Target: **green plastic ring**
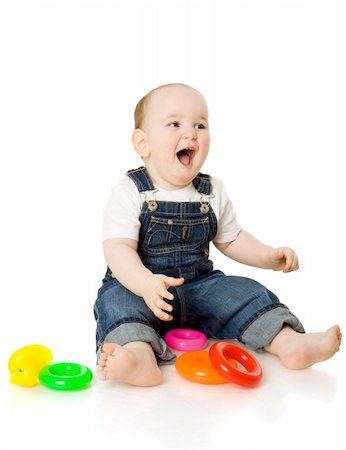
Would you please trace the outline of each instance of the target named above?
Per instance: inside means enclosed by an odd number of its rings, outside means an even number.
[[[85,366],[79,364],[68,362],[62,362],[48,365],[41,369],[39,376],[39,381],[46,387],[57,390],[76,390],[83,389],[91,383],[93,376],[91,370]]]

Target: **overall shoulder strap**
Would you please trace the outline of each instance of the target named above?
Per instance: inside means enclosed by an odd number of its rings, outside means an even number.
[[[139,192],[150,191],[155,189],[150,179],[146,169],[146,168],[142,166],[136,169],[130,170],[126,173],[131,179],[135,184]]]
[[[212,191],[211,177],[208,175],[200,173],[198,173],[198,175],[194,178],[193,183],[194,186],[198,192],[206,195],[210,195]]]

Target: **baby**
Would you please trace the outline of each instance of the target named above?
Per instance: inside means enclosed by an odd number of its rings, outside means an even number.
[[[146,166],[128,172],[113,190],[104,215],[104,253],[108,267],[94,307],[97,328],[96,335],[100,380],[117,380],[140,386],[152,386],[161,383],[162,375],[158,365],[173,363],[175,356],[163,341],[164,334],[171,329],[184,327],[196,329],[215,339],[236,339],[254,350],[263,349],[278,356],[286,368],[303,369],[333,356],[339,349],[341,338],[340,327],[336,325],[323,332],[307,334],[298,318],[271,292],[256,281],[244,277],[228,276],[214,268],[208,255],[210,241],[224,254],[235,261],[260,268],[289,272],[297,270],[299,266],[297,255],[288,247],[273,248],[264,244],[239,226],[232,204],[221,181],[200,172],[208,154],[210,142],[207,105],[203,96],[196,90],[184,84],[168,84],[157,88],[147,94],[138,104],[135,111],[135,128],[132,138],[133,146]]]

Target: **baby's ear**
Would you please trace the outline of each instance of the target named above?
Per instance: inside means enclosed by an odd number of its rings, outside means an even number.
[[[132,141],[135,151],[143,158],[148,157],[150,153],[149,148],[147,141],[146,133],[144,131],[140,129],[135,129],[132,135]]]

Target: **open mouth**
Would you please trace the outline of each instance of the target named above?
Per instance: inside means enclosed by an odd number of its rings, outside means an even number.
[[[195,152],[195,150],[194,149],[186,148],[187,149],[183,149],[177,152],[177,157],[182,165],[187,166],[190,164],[194,156]]]

